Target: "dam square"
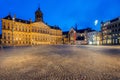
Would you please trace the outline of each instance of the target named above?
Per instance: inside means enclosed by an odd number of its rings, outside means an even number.
[[[89,1],[89,0],[84,1],[76,0],[75,1],[69,0],[64,1],[64,0],[60,1],[52,0],[51,1],[45,0],[44,1],[40,0],[35,1],[31,0],[12,1],[8,0],[6,1],[2,0],[0,3],[1,7],[0,8],[1,13],[0,14],[0,80],[120,80],[120,13],[119,6],[120,1],[116,0],[112,1],[96,0]]]

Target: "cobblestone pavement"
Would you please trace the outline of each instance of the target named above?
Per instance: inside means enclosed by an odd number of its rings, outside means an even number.
[[[76,46],[64,45],[61,45],[57,46],[46,46],[32,47],[12,49],[1,50],[0,53],[0,80],[120,80],[120,52],[119,48],[106,47],[98,46]]]

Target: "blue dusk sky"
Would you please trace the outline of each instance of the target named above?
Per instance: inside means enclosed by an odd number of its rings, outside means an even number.
[[[109,20],[120,16],[120,0],[1,0],[0,3],[0,18],[4,18],[6,16],[10,13],[11,13],[12,17],[15,13],[16,15],[16,17],[19,18],[23,19],[28,20],[31,18],[33,22],[35,19],[35,12],[40,4],[41,11],[43,12],[44,16],[44,21],[50,25],[59,25],[62,30],[65,31],[69,30],[70,28],[76,24],[78,24],[78,29],[87,28],[85,27],[90,27],[94,29],[99,31],[100,29],[100,22],[103,21]],[[0,23],[0,28],[1,26],[1,21]],[[0,32],[1,34],[1,29]]]

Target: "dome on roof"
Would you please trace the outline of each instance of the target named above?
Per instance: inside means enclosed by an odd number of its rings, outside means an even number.
[[[35,13],[41,13],[42,15],[42,11],[40,10],[40,6],[36,11]]]
[[[41,10],[40,11],[40,6],[35,13],[35,21],[38,22],[43,21],[43,14]]]

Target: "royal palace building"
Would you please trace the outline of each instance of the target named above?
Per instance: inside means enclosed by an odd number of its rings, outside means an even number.
[[[50,26],[44,23],[43,18],[43,14],[40,9],[39,7],[38,9],[35,13],[35,20],[33,23],[32,20],[29,20],[29,21],[16,18],[16,16],[12,17],[10,14],[4,18],[2,20],[2,45],[5,46],[30,46],[34,45],[47,44],[61,44],[62,42],[62,33],[61,29],[57,26]]]
[[[102,44],[105,45],[119,45],[120,43],[120,17],[119,17],[117,18],[116,18],[112,20],[110,20],[106,22],[102,22],[101,24],[102,38]]]

